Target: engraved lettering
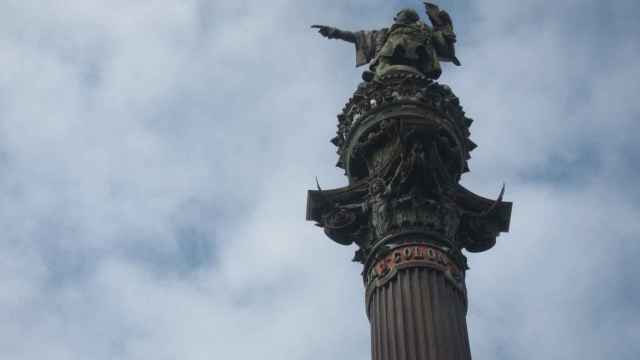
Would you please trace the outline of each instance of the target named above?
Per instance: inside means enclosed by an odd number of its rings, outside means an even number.
[[[399,264],[402,260],[402,253],[399,251],[395,251],[393,254],[393,259],[395,263],[395,264]]]
[[[447,255],[441,254],[443,253],[438,253],[438,262],[444,265],[448,265],[448,260],[446,256]]]
[[[414,249],[414,258],[420,260],[424,259],[424,248],[422,247],[416,246]]]

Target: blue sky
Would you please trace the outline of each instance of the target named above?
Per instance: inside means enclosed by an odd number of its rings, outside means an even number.
[[[315,186],[315,176],[327,188],[345,185],[330,140],[335,131],[336,115],[359,81],[352,45],[322,39],[307,27],[318,22],[350,29],[372,29],[388,25],[397,9],[422,6],[419,1],[164,1],[54,1],[6,0],[0,4],[0,319],[0,357],[8,359],[283,359],[369,358],[369,336],[358,264],[350,262],[354,249],[335,245],[304,218],[306,190]],[[499,237],[497,247],[486,253],[469,255],[469,322],[472,352],[476,359],[636,359],[640,351],[639,281],[640,231],[639,151],[640,27],[636,20],[640,7],[636,1],[457,1],[439,1],[451,14],[457,26],[461,67],[446,66],[440,82],[450,85],[474,121],[471,138],[478,144],[462,184],[485,196],[496,196],[503,181],[507,183],[506,199],[515,202],[510,233]]]

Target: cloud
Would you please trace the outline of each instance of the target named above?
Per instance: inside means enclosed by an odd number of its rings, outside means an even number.
[[[349,262],[353,249],[337,246],[304,219],[306,189],[313,188],[315,175],[326,188],[345,185],[331,143],[336,115],[359,81],[351,45],[319,39],[307,26],[324,22],[354,29],[384,27],[398,8],[419,6],[415,2],[168,1],[135,1],[5,2],[1,7],[0,66],[0,282],[4,285],[0,301],[0,347],[3,357],[15,359],[201,359],[215,357],[292,359],[369,358],[369,336],[358,265]],[[469,320],[473,354],[477,358],[630,358],[639,351],[633,340],[640,327],[639,315],[632,300],[640,291],[635,284],[640,191],[634,186],[637,170],[638,70],[633,61],[639,53],[633,1],[601,3],[566,1],[550,6],[542,1],[442,2],[457,22],[461,68],[446,67],[442,81],[451,85],[474,122],[471,135],[478,145],[463,183],[484,196],[497,194],[500,182],[507,181],[507,198],[515,202],[511,234],[503,235],[492,251],[471,256]]]

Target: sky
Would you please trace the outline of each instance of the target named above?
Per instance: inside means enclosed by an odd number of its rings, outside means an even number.
[[[0,8],[0,358],[17,360],[116,359],[239,359],[317,360],[331,358],[370,359],[369,336],[359,264],[350,262],[354,249],[333,243],[305,218],[306,190],[314,188],[316,175],[324,188],[344,186],[347,180],[335,165],[335,117],[358,84],[361,70],[356,68],[353,45],[322,38],[308,27],[320,23],[353,30],[388,27],[396,11],[409,6],[422,12],[420,1],[344,0],[207,1],[203,0],[72,0],[58,1],[2,0]],[[478,144],[461,183],[484,197],[495,197],[506,182],[505,200],[514,201],[511,228],[489,252],[469,255],[469,329],[474,359],[637,359],[640,352],[640,240],[640,146],[637,141],[640,128],[640,30],[638,1],[442,0],[438,4],[449,11],[457,28],[459,67],[445,65],[440,82],[452,87],[473,122],[471,139]]]

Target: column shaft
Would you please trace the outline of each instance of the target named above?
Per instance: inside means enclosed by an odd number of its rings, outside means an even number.
[[[369,306],[373,360],[470,360],[471,358],[467,333],[465,299],[464,294],[446,279],[442,271],[421,267],[401,269],[392,280],[373,290]]]

